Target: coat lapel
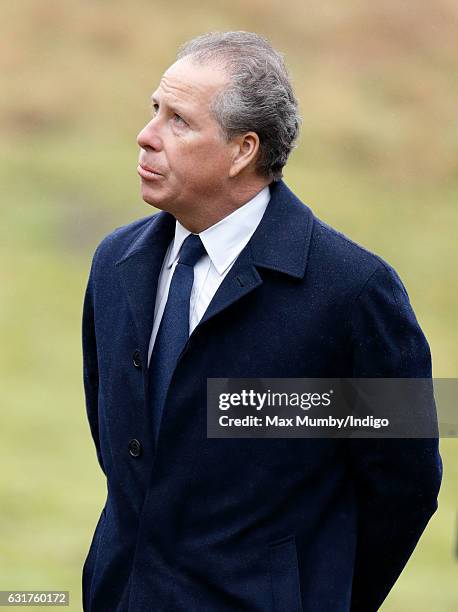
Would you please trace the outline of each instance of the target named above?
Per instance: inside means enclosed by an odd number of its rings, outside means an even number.
[[[139,237],[129,247],[120,260],[115,264],[119,272],[121,283],[126,293],[131,311],[134,319],[138,335],[140,349],[145,359],[148,353],[148,347],[152,329],[158,280],[165,254],[168,246],[174,235],[175,227],[175,219],[170,213],[160,212],[152,217],[147,223]]]
[[[257,287],[263,283],[262,279],[252,261],[250,250],[245,248],[240,254],[231,269],[226,276],[213,297],[206,311],[193,332],[208,320],[234,303],[252,291]]]

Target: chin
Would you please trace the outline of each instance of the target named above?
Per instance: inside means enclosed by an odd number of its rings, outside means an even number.
[[[156,192],[158,191],[148,186],[142,185],[141,194],[144,202],[153,207],[160,210],[173,213],[173,205],[171,199],[163,195]]]
[[[157,189],[152,188],[148,185],[142,183],[141,188],[141,195],[143,200],[148,204],[157,208],[162,208],[161,203],[164,198],[157,193]]]
[[[166,208],[160,200],[156,200],[152,198],[146,197],[148,196],[143,196],[143,198],[144,202],[152,207],[157,209],[160,210],[166,210]]]

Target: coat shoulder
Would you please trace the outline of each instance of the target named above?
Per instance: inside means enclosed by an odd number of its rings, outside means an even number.
[[[311,256],[329,271],[333,271],[348,282],[353,282],[357,284],[364,284],[373,274],[384,271],[390,275],[397,277],[396,271],[384,258],[359,244],[342,232],[336,229],[314,215],[314,225],[312,237]]]
[[[363,287],[370,278],[377,273],[399,279],[395,270],[384,258],[359,244],[342,232],[333,227],[318,217],[310,206],[304,202],[285,185],[280,183],[281,195],[289,201],[289,206],[286,210],[291,210],[293,233],[299,231],[305,234],[310,230],[309,220],[313,219],[308,250],[308,268],[313,270],[316,275],[326,278],[328,289],[339,290],[344,286],[351,291]]]
[[[127,224],[118,227],[113,230],[102,239],[95,250],[93,258],[95,260],[108,258],[111,260],[117,259],[143,232],[146,226],[152,222],[160,213],[158,212],[135,220]]]

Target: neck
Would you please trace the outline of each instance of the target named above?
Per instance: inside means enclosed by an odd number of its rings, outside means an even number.
[[[271,182],[267,179],[263,179],[256,182],[238,189],[220,200],[215,204],[214,200],[208,207],[203,207],[196,210],[192,210],[189,214],[184,213],[176,214],[175,217],[184,227],[193,233],[199,233],[214,225],[224,218],[229,215],[252,199],[266,186]]]

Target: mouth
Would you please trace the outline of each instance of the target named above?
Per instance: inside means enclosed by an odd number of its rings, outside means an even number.
[[[137,172],[140,176],[140,177],[145,179],[148,180],[155,180],[161,178],[163,178],[163,175],[154,169],[142,163],[139,163],[137,167]]]

